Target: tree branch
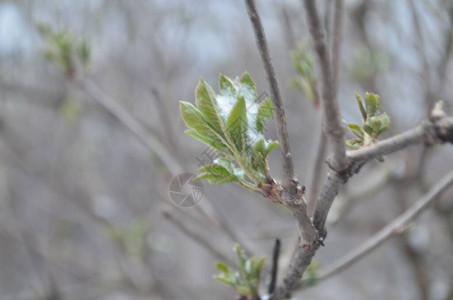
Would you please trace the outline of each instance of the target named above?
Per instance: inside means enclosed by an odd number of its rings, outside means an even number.
[[[318,280],[324,280],[334,275],[339,273],[381,245],[386,241],[395,235],[401,234],[409,225],[417,217],[435,201],[439,196],[444,191],[453,184],[453,172],[450,172],[441,179],[429,192],[416,202],[405,212],[398,217],[355,249],[350,252],[327,269],[320,274]]]
[[[280,250],[281,244],[279,239],[276,239],[273,253],[272,262],[271,275],[271,279],[269,285],[268,291],[269,295],[274,293],[277,281],[278,267],[278,262],[280,254]]]
[[[317,231],[321,242],[325,238],[326,234],[324,227],[330,207],[341,186],[346,183],[349,178],[360,170],[364,163],[371,159],[403,149],[411,145],[424,142],[428,145],[439,143],[448,142],[453,143],[453,118],[445,116],[440,101],[433,110],[430,120],[415,128],[404,133],[365,148],[349,152],[348,155],[350,162],[341,173],[330,169],[326,182],[322,188],[320,196],[316,204],[315,213],[313,217],[313,224]],[[281,299],[288,296],[290,292],[294,289],[303,273],[310,263],[319,245],[315,245],[314,247],[310,248],[299,246],[289,268],[282,285],[277,291],[273,299]]]
[[[334,18],[332,31],[333,35],[332,50],[332,85],[334,97],[336,98],[338,93],[338,83],[339,65],[341,54],[340,50],[341,50],[342,37],[343,19],[344,10],[343,8],[344,4],[344,0],[335,0]]]
[[[233,260],[226,256],[213,245],[205,238],[199,234],[190,229],[180,220],[171,213],[169,209],[165,209],[161,212],[165,218],[173,224],[181,231],[201,246],[207,250],[216,257],[221,260],[233,266],[237,265]]]
[[[108,111],[116,118],[130,131],[150,150],[157,155],[166,166],[171,174],[177,174],[181,172],[181,167],[177,161],[172,157],[161,142],[148,133],[146,129],[128,112],[124,109],[112,99],[104,93],[103,93],[101,89],[90,80],[81,78],[75,82],[78,86]]]
[[[333,84],[333,73],[325,36],[321,24],[315,1],[313,0],[303,0],[304,5],[312,39],[314,44],[318,64],[320,68],[322,87],[322,95],[324,114],[324,122],[325,132],[332,147],[332,158],[331,167],[337,171],[341,171],[346,165],[346,161],[344,135],[344,131],[340,116],[339,107],[335,93],[335,88]],[[336,9],[343,7],[336,5]],[[333,41],[339,38],[333,37]],[[341,12],[334,12],[341,15]],[[336,34],[341,33],[338,30]]]
[[[365,162],[375,158],[398,151],[412,145],[424,143],[428,145],[437,142],[448,142],[453,143],[453,117],[443,117],[433,122],[426,122],[412,129],[385,140],[379,142],[374,145],[351,151],[348,150],[347,157],[356,162],[362,161]]]
[[[259,14],[258,14],[254,0],[245,0],[248,14],[253,27],[257,45],[263,62],[270,88],[270,90],[276,114],[277,125],[279,141],[281,146],[282,163],[284,174],[284,186],[290,194],[294,196],[298,193],[298,181],[295,174],[291,153],[283,103],[274,69],[269,52],[266,38],[264,32]]]
[[[318,135],[318,140],[313,148],[312,160],[312,164],[307,175],[308,178],[312,178],[308,189],[307,206],[307,213],[309,216],[313,216],[315,206],[319,192],[322,182],[325,166],[324,167],[325,159],[325,155],[327,147],[327,139],[321,125],[321,129]],[[320,122],[322,125],[322,116]]]

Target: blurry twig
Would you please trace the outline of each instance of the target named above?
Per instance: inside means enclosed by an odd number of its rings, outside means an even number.
[[[320,126],[316,127],[319,128],[319,134],[315,135],[319,138],[315,143],[312,151],[312,155],[313,159],[309,160],[312,162],[307,176],[310,176],[311,180],[310,185],[308,189],[307,206],[307,213],[309,216],[313,216],[316,200],[319,195],[319,191],[322,183],[322,176],[324,173],[324,168],[325,158],[327,150],[327,138],[324,132],[322,124],[322,114],[320,114]]]
[[[339,66],[341,54],[342,33],[343,23],[344,7],[343,9],[344,4],[344,0],[334,0],[335,4],[334,11],[334,19],[332,23],[333,28],[332,29],[332,43],[331,47],[332,59],[332,86],[334,97],[337,97],[338,93],[338,84]]]
[[[278,267],[278,262],[280,254],[281,243],[279,239],[276,239],[274,248],[273,253],[272,259],[271,278],[268,290],[268,294],[272,295],[274,293],[277,281]]]
[[[313,42],[318,64],[321,72],[322,92],[322,105],[324,113],[325,131],[332,148],[332,160],[331,164],[334,170],[340,170],[344,168],[346,163],[344,135],[343,125],[341,121],[340,112],[334,86],[332,85],[334,76],[333,77],[334,68],[332,68],[328,47],[323,29],[320,21],[318,12],[315,1],[311,0],[303,0],[310,31]],[[331,37],[338,42],[336,49],[339,49],[340,38],[336,37]],[[343,11],[338,11],[335,15],[341,16]],[[342,29],[338,29],[335,33],[340,34]],[[336,6],[336,9],[342,10],[342,6]]]
[[[291,22],[289,13],[286,5],[283,2],[282,7],[282,15],[284,23],[284,30],[287,43],[289,49],[295,49],[296,45],[295,36],[293,28]]]
[[[147,132],[147,131],[135,118],[101,90],[95,83],[88,79],[82,78],[76,81],[76,84],[114,116],[127,128],[148,148],[160,158],[172,174],[177,174],[182,171],[180,164],[172,157],[171,157],[163,144]]]
[[[180,220],[168,209],[164,209],[162,213],[165,218],[173,224],[181,231],[200,245],[207,250],[216,257],[221,260],[233,266],[236,266],[236,262],[225,255],[220,251],[209,241],[204,237],[190,229]]]
[[[409,233],[410,232],[406,231],[401,234],[401,238],[398,240],[398,244],[401,250],[404,254],[410,265],[413,273],[414,280],[416,284],[415,285],[419,291],[420,298],[423,300],[430,300],[429,291],[428,266],[425,266],[423,256],[411,242],[409,237]],[[398,213],[404,212],[407,208],[408,199],[407,198],[407,193],[406,193],[408,185],[413,182],[413,178],[402,178],[404,179],[395,182],[396,199],[396,203],[398,204],[400,212]]]

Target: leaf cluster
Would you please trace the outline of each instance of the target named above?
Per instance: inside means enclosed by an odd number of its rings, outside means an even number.
[[[390,117],[385,113],[380,113],[381,102],[379,95],[372,93],[365,93],[365,107],[360,95],[356,93],[356,100],[361,114],[362,122],[362,126],[353,123],[349,123],[348,126],[350,130],[356,137],[355,139],[345,141],[347,146],[353,149],[358,149],[361,147],[370,145],[375,143],[380,135],[388,129],[390,125]]]
[[[265,139],[264,134],[267,122],[273,117],[273,107],[271,99],[267,98],[258,103],[256,86],[249,74],[245,72],[237,81],[221,74],[219,80],[219,95],[201,78],[195,92],[195,106],[188,102],[180,101],[180,110],[184,121],[189,129],[185,131],[188,135],[214,149],[219,156],[210,164],[203,166],[199,169],[200,175],[193,180],[207,180],[211,183],[222,184],[228,182],[236,182],[250,189],[255,190],[263,183],[268,182],[270,178],[267,161],[268,154],[279,145],[277,141],[269,141]]]
[[[370,80],[378,73],[383,71],[388,68],[391,58],[388,53],[378,48],[372,48],[359,46],[354,50],[353,61],[349,70],[349,74],[351,78],[357,81],[362,83],[366,82]]]
[[[292,53],[293,64],[297,74],[294,79],[293,77],[292,83],[295,87],[304,93],[313,103],[315,107],[319,107],[319,99],[317,89],[317,81],[314,66],[314,61],[313,57],[310,53],[309,44],[305,41],[300,43],[299,43],[298,47]]]
[[[87,39],[77,40],[74,34],[66,31],[54,31],[49,25],[39,24],[37,26],[38,31],[45,41],[45,45],[42,53],[45,58],[58,64],[65,72],[69,76],[73,76],[75,71],[75,65],[74,58],[78,58],[85,70],[89,67],[91,56],[91,51]]]
[[[258,296],[259,292],[261,272],[265,262],[265,257],[259,258],[255,257],[247,258],[242,248],[238,243],[234,247],[234,252],[236,253],[238,264],[238,270],[232,270],[224,262],[219,262],[215,265],[220,273],[214,276],[215,279],[233,288],[241,294],[247,296]]]

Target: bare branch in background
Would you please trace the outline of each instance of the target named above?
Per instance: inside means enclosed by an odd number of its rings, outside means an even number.
[[[341,52],[342,36],[343,23],[344,7],[344,0],[335,0],[334,17],[332,32],[332,43],[331,47],[332,59],[332,85],[334,97],[337,98],[338,96],[338,90],[339,72]]]
[[[165,208],[162,212],[163,216],[170,222],[173,224],[181,231],[189,237],[194,241],[207,250],[216,257],[221,260],[231,265],[235,266],[237,263],[225,255],[219,250],[209,241],[204,237],[197,233],[192,230],[172,213],[169,209]]]
[[[321,273],[318,279],[323,280],[341,272],[366,255],[377,248],[390,238],[403,232],[410,224],[417,217],[434,202],[438,199],[439,195],[449,188],[453,182],[453,172],[450,172],[441,179],[429,192],[416,202],[404,213],[398,217],[355,249],[353,250],[333,264],[327,269]]]
[[[315,146],[312,151],[311,167],[308,171],[307,176],[311,181],[308,189],[307,204],[307,213],[309,216],[313,216],[315,206],[316,202],[322,182],[322,177],[324,173],[325,167],[325,156],[327,148],[327,138],[323,131],[322,124],[322,116],[320,116],[320,120],[321,126],[316,127],[320,129],[318,134],[316,134],[319,140],[314,143]]]
[[[336,98],[335,91],[333,84],[333,70],[329,56],[329,51],[327,45],[326,38],[320,22],[319,16],[315,1],[311,0],[303,0],[311,35],[314,45],[318,64],[320,68],[321,78],[322,85],[321,85],[325,127],[325,132],[332,148],[332,158],[331,165],[334,170],[339,171],[346,167],[346,163],[344,135],[344,131],[341,119],[338,102]],[[335,12],[335,15],[340,14],[343,12]],[[332,37],[333,40],[339,39],[336,37]],[[343,8],[341,6],[335,8]],[[340,33],[340,30],[335,33]]]
[[[119,120],[125,126],[149,149],[158,156],[172,174],[176,174],[181,173],[182,169],[179,163],[174,158],[170,156],[164,145],[159,141],[148,133],[147,131],[130,113],[125,110],[112,99],[104,93],[103,93],[101,89],[90,80],[86,79],[81,79],[75,83],[77,83],[77,85]]]
[[[296,40],[292,24],[290,18],[287,6],[283,2],[282,7],[282,14],[285,32],[285,36],[287,41],[288,49],[292,50],[295,49],[296,45]]]
[[[292,196],[297,195],[298,181],[295,174],[293,161],[292,159],[286,122],[285,113],[277,79],[271,59],[264,31],[259,14],[258,14],[254,0],[245,0],[247,11],[253,27],[258,48],[263,62],[270,88],[273,103],[276,114],[277,125],[279,140],[281,147],[281,151],[284,174],[284,186]]]

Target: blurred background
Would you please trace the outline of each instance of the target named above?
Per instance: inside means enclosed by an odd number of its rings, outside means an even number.
[[[194,90],[201,75],[216,90],[219,72],[234,78],[247,70],[256,82],[259,94],[269,89],[243,1],[159,0],[135,1],[107,0],[66,1],[48,0],[0,0],[0,300],[56,299],[235,299],[235,292],[213,279],[216,260],[234,260],[233,245],[237,241],[256,256],[267,256],[266,268],[270,268],[271,256],[276,237],[282,239],[281,272],[289,261],[297,238],[297,227],[289,212],[268,199],[231,184],[210,187],[205,181],[203,199],[193,208],[179,208],[171,203],[168,190],[171,179],[183,172],[196,172],[200,157],[206,147],[184,134],[185,126],[180,117],[178,100],[194,102]],[[450,87],[453,79],[451,62],[453,2],[448,0],[410,1],[346,0],[339,83],[339,101],[345,122],[361,122],[353,93],[374,92],[380,94],[383,108],[391,117],[391,126],[384,138],[413,127],[426,118],[435,100],[444,99],[447,114],[453,114]],[[424,213],[405,233],[390,241],[339,275],[295,294],[296,299],[453,299],[453,192],[450,188],[431,210]],[[315,258],[321,270],[345,254],[401,213],[453,167],[453,151],[448,145],[427,149],[419,145],[387,157],[384,163],[370,162],[340,193],[330,214],[328,239]],[[301,1],[257,0],[284,101],[293,155],[300,182],[309,187],[321,125],[315,96],[302,86],[305,81],[317,83],[299,67],[313,58],[307,43],[309,37]],[[317,1],[327,29],[331,28],[332,0]],[[279,150],[270,155],[270,168],[274,177],[281,178]],[[272,120],[267,133],[267,138],[278,138]],[[69,55],[57,56],[62,48]]]

